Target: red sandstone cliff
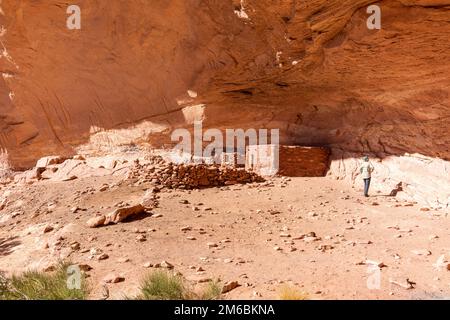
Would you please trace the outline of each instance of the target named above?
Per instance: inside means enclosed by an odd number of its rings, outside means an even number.
[[[381,157],[415,152],[449,161],[450,83],[450,0],[390,0],[377,2],[382,8],[382,30],[368,30],[366,7],[376,1],[366,0],[281,0],[277,1],[259,0],[161,0],[155,1],[133,0],[76,0],[82,11],[82,30],[66,29],[67,2],[56,0],[2,0],[2,27],[0,69],[3,74],[0,85],[0,145],[9,152],[10,160],[15,167],[29,166],[41,155],[57,153],[72,153],[77,146],[89,143],[94,130],[126,129],[147,120],[150,126],[168,132],[173,127],[188,125],[192,109],[181,110],[190,105],[206,104],[200,111],[206,126],[225,128],[254,127],[280,128],[283,142],[330,146],[349,152],[371,152]],[[162,142],[161,136],[152,140],[151,130],[137,130],[138,139]],[[189,97],[187,90],[197,91],[198,97]]]

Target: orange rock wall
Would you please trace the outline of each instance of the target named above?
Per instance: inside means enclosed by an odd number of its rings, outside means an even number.
[[[17,168],[30,166],[41,156],[51,154],[72,154],[78,146],[90,143],[90,138],[96,130],[126,130],[145,121],[164,129],[156,138],[146,130],[139,138],[157,144],[166,142],[172,129],[190,125],[185,108],[191,105],[205,104],[202,116],[205,127],[230,128],[281,128],[281,143],[292,144],[325,145],[352,153],[373,153],[381,158],[413,152],[449,161],[450,78],[450,0],[276,0],[217,0],[211,1],[189,0],[120,1],[98,0],[76,0],[82,11],[82,30],[66,29],[67,3],[56,0],[3,0],[0,5],[1,45],[0,71],[4,75],[0,80],[0,146],[8,151],[10,161]],[[382,30],[368,30],[366,7],[375,2],[382,8]],[[187,90],[195,91],[197,95],[188,95]]]

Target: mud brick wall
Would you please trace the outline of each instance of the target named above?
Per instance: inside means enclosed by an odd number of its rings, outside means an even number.
[[[318,177],[325,176],[328,170],[330,151],[328,148],[322,147],[312,147],[290,146],[280,146],[279,153],[279,175],[293,177]]]

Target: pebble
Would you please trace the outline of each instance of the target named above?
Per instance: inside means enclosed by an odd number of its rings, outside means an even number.
[[[105,260],[109,258],[109,255],[105,253],[103,253],[99,255],[97,259],[100,261],[101,260]]]
[[[108,275],[102,280],[106,283],[117,283],[125,281],[125,278],[119,275],[112,273]]]
[[[143,234],[141,234],[137,236],[136,239],[138,242],[145,242],[147,239],[145,235]]]
[[[45,226],[45,227],[43,231],[43,233],[48,233],[54,230],[54,227],[53,227],[49,225]]]
[[[412,250],[411,252],[416,255],[421,256],[428,256],[432,254],[429,250],[423,249],[419,249],[417,250]]]
[[[160,267],[169,269],[173,269],[174,267],[174,265],[166,261],[163,261],[160,263]]]
[[[230,281],[225,283],[222,289],[222,294],[228,293],[229,292],[240,286],[241,285],[237,282],[239,281]]]
[[[70,246],[72,250],[79,250],[81,247],[80,243],[76,242],[72,242]]]
[[[86,264],[78,264],[79,269],[82,271],[87,272],[93,269],[90,265]]]

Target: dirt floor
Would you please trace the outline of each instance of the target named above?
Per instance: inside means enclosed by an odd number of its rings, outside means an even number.
[[[10,273],[53,265],[58,258],[93,267],[88,273],[92,299],[102,299],[104,292],[103,278],[112,273],[123,276],[125,281],[115,284],[108,284],[109,299],[118,299],[137,294],[142,276],[156,269],[148,266],[166,261],[193,283],[219,278],[223,282],[238,281],[241,286],[224,295],[223,299],[278,299],[283,286],[290,285],[307,294],[310,299],[438,299],[450,297],[450,273],[447,269],[447,259],[450,253],[450,231],[446,211],[421,211],[419,205],[397,202],[396,198],[378,194],[367,198],[361,197],[361,191],[350,188],[343,182],[329,178],[274,178],[271,183],[232,186],[192,191],[164,190],[160,193],[160,204],[151,214],[129,222],[94,229],[87,226],[86,221],[97,213],[110,213],[122,202],[132,204],[140,202],[148,186],[134,184],[113,176],[96,178],[87,178],[64,182],[43,181],[30,185],[3,186],[2,191],[8,193],[8,204],[0,213],[0,269]],[[381,268],[379,289],[373,288],[378,268],[367,264],[366,260],[385,265]],[[102,252],[107,254],[102,261],[98,259]]]

